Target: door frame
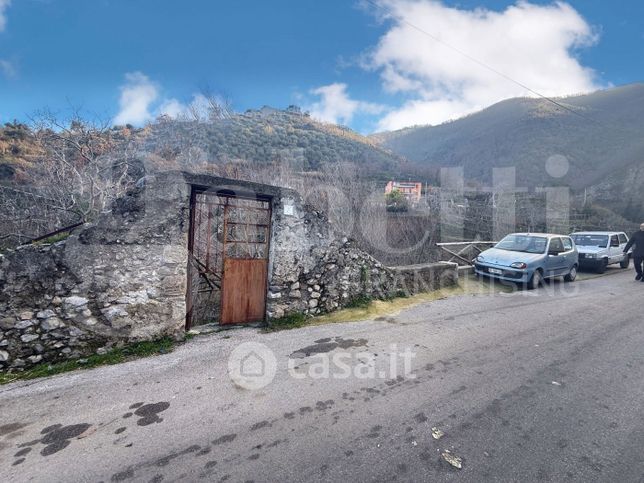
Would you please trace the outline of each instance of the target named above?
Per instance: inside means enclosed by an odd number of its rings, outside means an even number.
[[[266,253],[266,278],[264,281],[264,313],[263,320],[266,321],[269,282],[272,263],[270,258],[272,234],[273,228],[273,207],[274,197],[272,196],[246,189],[242,186],[223,186],[219,188],[193,184],[191,184],[191,189],[189,209],[188,252],[189,251],[187,272],[185,331],[191,330],[193,310],[191,299],[193,281],[190,275],[190,257],[193,252],[194,246],[195,214],[195,207],[198,194],[204,194],[215,196],[254,201],[259,201],[268,203],[268,219]],[[223,300],[225,287],[223,281],[223,273],[222,271],[221,298]],[[225,266],[225,256],[222,259],[222,265]],[[224,226],[224,235],[227,229]]]

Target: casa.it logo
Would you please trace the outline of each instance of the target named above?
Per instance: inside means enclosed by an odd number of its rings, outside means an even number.
[[[275,376],[277,368],[277,362],[274,353],[264,344],[253,342],[247,342],[241,344],[234,349],[228,359],[228,370],[229,376],[235,385],[241,388],[249,390],[256,390],[264,387],[271,383]]]

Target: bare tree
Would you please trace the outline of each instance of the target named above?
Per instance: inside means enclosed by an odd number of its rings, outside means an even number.
[[[109,209],[113,200],[123,194],[142,173],[141,163],[137,162],[139,133],[129,128],[113,128],[106,122],[93,122],[82,118],[77,111],[73,111],[71,116],[62,119],[50,111],[42,111],[32,119],[32,128],[27,130],[29,139],[24,142],[29,146],[28,156],[20,162],[28,166],[20,172],[20,177],[0,184],[0,246],[13,246],[75,223],[91,221],[100,213]]]
[[[35,139],[41,154],[35,165],[32,182],[39,192],[59,209],[75,215],[79,221],[89,221],[108,208],[113,200],[124,193],[132,185],[131,166],[136,156],[136,137],[129,128],[111,128],[108,122],[93,122],[82,119],[76,111],[69,119],[61,120],[49,111],[42,111],[34,121]]]

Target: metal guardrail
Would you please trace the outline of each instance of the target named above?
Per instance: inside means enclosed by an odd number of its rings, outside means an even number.
[[[486,248],[497,243],[496,241],[480,241],[476,241],[454,242],[436,243],[437,246],[451,257],[445,261],[452,262],[457,260],[462,262],[469,266],[471,266],[474,257],[483,251],[483,249],[479,248],[479,244],[485,246]],[[468,251],[474,252],[473,256],[466,258]]]

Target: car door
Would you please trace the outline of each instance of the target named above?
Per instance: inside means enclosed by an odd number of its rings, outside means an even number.
[[[625,249],[628,242],[628,238],[626,234],[625,233],[621,233],[617,236],[619,237],[620,247],[620,260],[623,260],[624,254],[623,255],[624,249]]]
[[[563,270],[564,264],[564,258],[562,255],[564,248],[562,240],[558,237],[555,237],[550,239],[546,261],[546,276],[549,277],[560,275]]]
[[[620,249],[620,244],[619,237],[616,233],[610,236],[609,245],[609,263],[616,263],[622,260],[622,252]]]
[[[578,263],[578,256],[576,251],[575,251],[573,242],[570,237],[562,237],[562,241],[564,249],[562,256],[564,257],[564,264],[562,268],[563,272],[562,274],[564,275],[568,274],[573,266]]]

